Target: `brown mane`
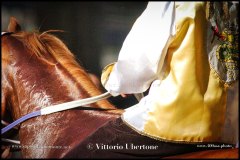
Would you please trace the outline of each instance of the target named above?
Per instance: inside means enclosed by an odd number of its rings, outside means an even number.
[[[62,41],[54,35],[49,33],[52,32],[62,32],[58,30],[50,30],[42,33],[34,32],[22,32],[24,31],[17,32],[11,35],[22,41],[29,50],[33,53],[40,58],[45,60],[45,61],[51,65],[56,65],[53,63],[45,57],[44,53],[48,53],[53,56],[56,61],[62,65],[77,82],[81,83],[81,85],[86,92],[92,97],[93,96],[100,95],[101,93],[90,79],[88,75],[84,70],[77,62],[73,54]],[[105,106],[109,106],[109,103],[106,101],[101,101],[97,102],[97,104],[103,107]]]

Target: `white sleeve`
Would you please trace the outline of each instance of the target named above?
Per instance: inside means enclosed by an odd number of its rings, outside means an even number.
[[[146,8],[140,17],[137,19],[128,35],[125,40],[119,54],[118,60],[113,69],[108,81],[105,86],[108,91],[113,94],[123,93],[127,94],[134,93],[140,93],[146,91],[153,80],[157,79],[157,73],[162,69],[163,61],[165,57],[167,44],[171,36],[175,34],[175,6],[174,2],[149,2]]]

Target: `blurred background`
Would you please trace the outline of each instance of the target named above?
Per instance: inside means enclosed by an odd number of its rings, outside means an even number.
[[[20,24],[23,30],[32,31],[36,30],[43,31],[54,29],[64,30],[64,33],[58,33],[57,36],[63,40],[68,47],[76,56],[78,61],[86,70],[86,71],[94,74],[99,77],[100,77],[102,69],[108,64],[116,61],[123,42],[135,21],[141,14],[147,6],[147,2],[141,1],[137,2],[117,1],[89,1],[91,2],[83,1],[26,1],[2,1],[2,31],[6,31],[11,16],[15,16]],[[117,104],[124,108],[136,102],[132,99],[128,101],[127,99],[123,100],[119,97],[112,100]]]
[[[135,2],[119,1],[115,2],[107,1],[89,1],[91,2],[83,1],[40,1],[42,2],[34,1],[2,1],[2,31],[6,31],[9,21],[10,16],[14,16],[19,22],[24,30],[30,31],[35,30],[44,31],[52,29],[58,29],[66,31],[58,35],[67,45],[72,52],[77,56],[79,63],[90,72],[100,76],[103,67],[112,62],[117,60],[118,54],[124,40],[138,16],[142,13],[148,2]]]

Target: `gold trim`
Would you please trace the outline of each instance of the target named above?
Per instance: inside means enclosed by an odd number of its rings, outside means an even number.
[[[162,137],[157,136],[153,136],[145,131],[145,132],[137,130],[137,129],[132,126],[127,122],[124,119],[122,114],[121,117],[120,117],[124,123],[125,124],[133,130],[140,134],[140,135],[149,137],[150,138],[160,141],[165,142],[167,142],[181,144],[196,144],[211,143],[220,143],[216,141],[217,142],[211,141],[210,142],[204,141],[192,141],[176,140],[168,140]]]
[[[114,66],[116,63],[117,62],[112,62],[114,63],[111,63],[104,67],[103,71],[102,69],[101,80],[101,84],[105,87],[106,84],[112,71]]]
[[[218,46],[216,50],[216,56],[219,61],[225,63],[235,63],[233,64],[238,65],[238,61],[230,59],[228,59],[226,60],[221,58],[220,55],[221,54],[220,51],[221,47],[223,47],[222,44]],[[239,54],[237,53],[228,53],[232,56],[238,58],[238,56],[235,56]]]
[[[221,86],[222,84],[224,88],[228,88],[232,86],[232,84],[236,82],[238,80],[236,80],[232,82],[226,82],[223,80],[221,78],[218,73],[217,73],[209,61],[209,65],[212,72],[213,71],[214,74],[213,74],[215,78],[219,80]]]

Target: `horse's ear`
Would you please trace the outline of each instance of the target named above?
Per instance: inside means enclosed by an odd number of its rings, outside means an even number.
[[[16,18],[15,17],[11,17],[10,20],[10,22],[8,26],[8,32],[16,32],[21,31],[21,27],[18,23]]]

